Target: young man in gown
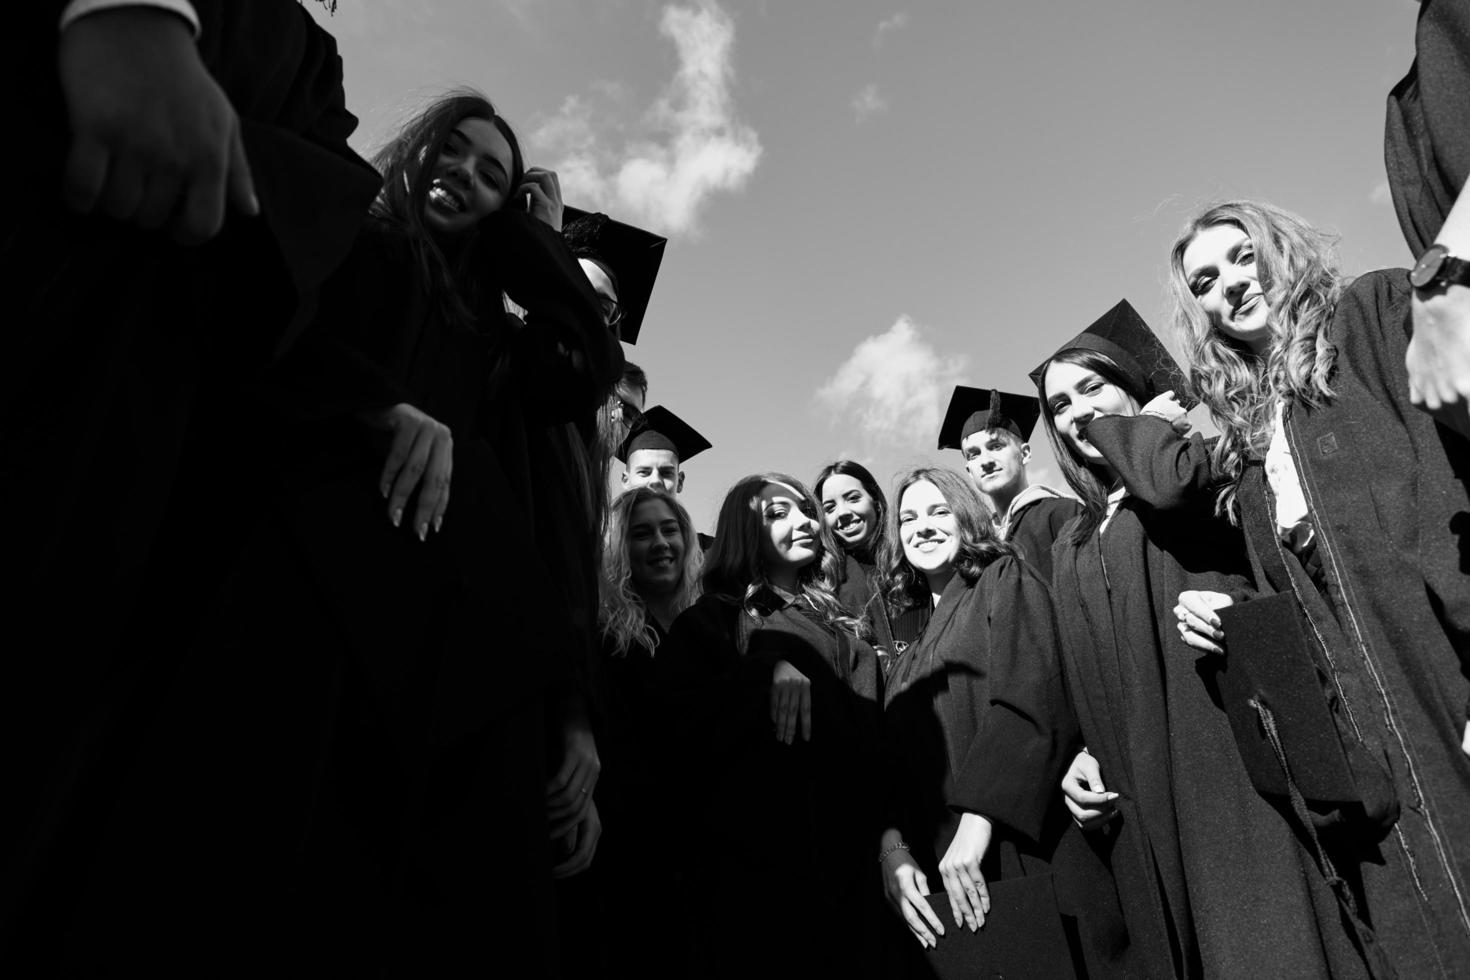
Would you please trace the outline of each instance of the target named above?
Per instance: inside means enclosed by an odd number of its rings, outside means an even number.
[[[1029,440],[1040,413],[1039,401],[1033,396],[956,385],[939,434],[938,449],[955,448],[962,453],[969,478],[991,509],[998,538],[1011,544],[1050,583],[1052,570],[1051,547],[1063,525],[1081,511],[1077,501],[1041,484],[1031,485],[1027,471],[1030,458]]]

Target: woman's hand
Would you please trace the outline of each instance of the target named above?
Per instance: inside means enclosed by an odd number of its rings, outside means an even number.
[[[1065,803],[1077,825],[1084,831],[1089,831],[1102,827],[1116,815],[1115,801],[1119,794],[1105,790],[1097,761],[1084,750],[1075,757],[1061,783]]]
[[[563,739],[563,758],[560,769],[547,783],[547,806],[552,838],[561,838],[584,821],[588,810],[593,808],[593,792],[600,774],[600,760],[583,699],[579,695],[570,697],[564,704]]]
[[[1191,590],[1180,593],[1178,605],[1174,608],[1181,636],[1190,647],[1208,653],[1223,654],[1224,650],[1219,644],[1225,639],[1219,618],[1215,610],[1234,604],[1230,596],[1216,592]]]
[[[587,809],[581,820],[573,826],[563,840],[569,852],[567,857],[552,868],[553,877],[558,879],[570,877],[585,871],[591,865],[602,830],[601,820],[594,802]]]
[[[1151,415],[1161,418],[1170,423],[1180,435],[1187,434],[1191,428],[1183,407],[1179,402],[1174,392],[1170,390],[1159,394],[1140,409],[1139,415]]]
[[[985,914],[991,909],[987,886],[981,871],[981,862],[988,848],[992,834],[992,825],[989,819],[974,813],[963,813],[958,828],[938,867],[948,895],[956,926],[968,925],[972,932],[977,931],[984,923]]]
[[[811,683],[809,678],[784,659],[776,663],[772,680],[770,710],[777,740],[789,745],[794,742],[799,720],[802,741],[810,741],[812,724],[811,717]]]
[[[885,896],[890,905],[900,916],[922,946],[933,949],[937,944],[936,935],[944,935],[943,926],[925,897],[930,894],[926,878],[907,850],[893,847],[899,840],[897,830],[889,830],[883,837],[883,851],[882,874]]]
[[[558,233],[562,230],[564,208],[557,174],[553,171],[537,167],[526,168],[522,184],[515,191],[516,200],[527,199],[529,213],[547,224]]]
[[[1470,757],[1470,721],[1467,720],[1462,739],[1462,750],[1467,757]]]
[[[430,529],[440,530],[449,499],[452,470],[452,436],[449,428],[410,404],[400,403],[380,412],[369,413],[364,417],[369,425],[391,432],[392,441],[379,482],[380,494],[388,500],[388,516],[394,527],[399,526],[409,498],[417,489],[418,498],[412,526],[422,542]]]

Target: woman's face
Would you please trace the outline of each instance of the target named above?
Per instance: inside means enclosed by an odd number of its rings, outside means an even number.
[[[831,474],[822,485],[822,505],[826,523],[847,550],[861,548],[877,534],[877,511],[875,501],[856,477],[843,474]]]
[[[500,209],[509,198],[513,190],[510,186],[513,158],[510,145],[499,129],[489,119],[467,118],[457,123],[448,136],[440,154],[431,166],[431,180],[425,204],[424,221],[432,232],[449,235],[459,234],[471,229],[482,219]]]
[[[1200,231],[1182,253],[1182,271],[1189,290],[1199,303],[1213,329],[1244,344],[1258,354],[1267,350],[1271,340],[1267,299],[1258,279],[1255,251],[1252,241],[1243,230],[1231,224],[1218,224]]]
[[[1085,437],[1086,425],[1097,415],[1115,415],[1132,416],[1138,414],[1139,405],[1126,391],[1085,366],[1057,361],[1049,366],[1044,377],[1045,405],[1059,434],[1076,455],[1086,461],[1100,461],[1104,457]]]
[[[776,579],[805,567],[817,559],[821,548],[816,515],[805,510],[809,507],[802,494],[791,487],[777,483],[767,483],[754,502],[762,517],[761,556],[770,578]]]
[[[632,584],[639,595],[666,595],[676,590],[681,584],[685,547],[677,517],[667,501],[649,498],[637,504],[632,511],[628,532],[628,554]]]
[[[938,488],[929,480],[919,480],[905,489],[899,501],[898,527],[900,540],[907,562],[926,577],[934,574],[945,575],[951,572],[959,549],[960,537],[957,521],[948,503]]]

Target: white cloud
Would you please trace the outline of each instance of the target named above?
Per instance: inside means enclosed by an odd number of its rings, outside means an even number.
[[[870,83],[862,88],[853,99],[851,104],[858,123],[862,123],[873,117],[886,111],[890,107],[887,99],[882,96],[876,83]]]
[[[730,16],[711,0],[701,0],[693,6],[665,6],[658,30],[675,44],[679,63],[675,77],[631,129],[632,136],[610,133],[621,113],[594,112],[586,97],[568,96],[558,113],[535,129],[529,141],[554,162],[566,200],[603,209],[665,234],[696,231],[700,213],[713,195],[738,191],[747,183],[763,152],[757,131],[739,120],[732,95],[734,24]],[[622,90],[614,83],[605,82],[592,86],[592,96],[606,99]],[[612,117],[607,127],[593,123]]]
[[[909,315],[901,315],[886,332],[864,339],[813,396],[817,405],[826,410],[834,427],[840,425],[849,437],[861,438],[867,452],[876,454],[886,450],[911,450],[918,441],[928,441],[938,429],[944,405],[967,368],[965,356],[943,356],[924,338],[922,328]]]
[[[1369,202],[1374,205],[1383,206],[1388,206],[1392,204],[1392,195],[1388,181],[1386,179],[1377,183],[1371,190],[1369,196]]]
[[[887,35],[908,26],[909,18],[906,12],[900,11],[891,16],[880,21],[875,31],[873,41],[874,47],[881,46]]]

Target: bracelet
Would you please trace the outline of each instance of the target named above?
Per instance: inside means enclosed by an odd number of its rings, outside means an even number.
[[[882,851],[878,859],[880,866],[886,859],[886,858],[897,851],[902,850],[906,852],[910,850],[908,845],[901,840]]]

